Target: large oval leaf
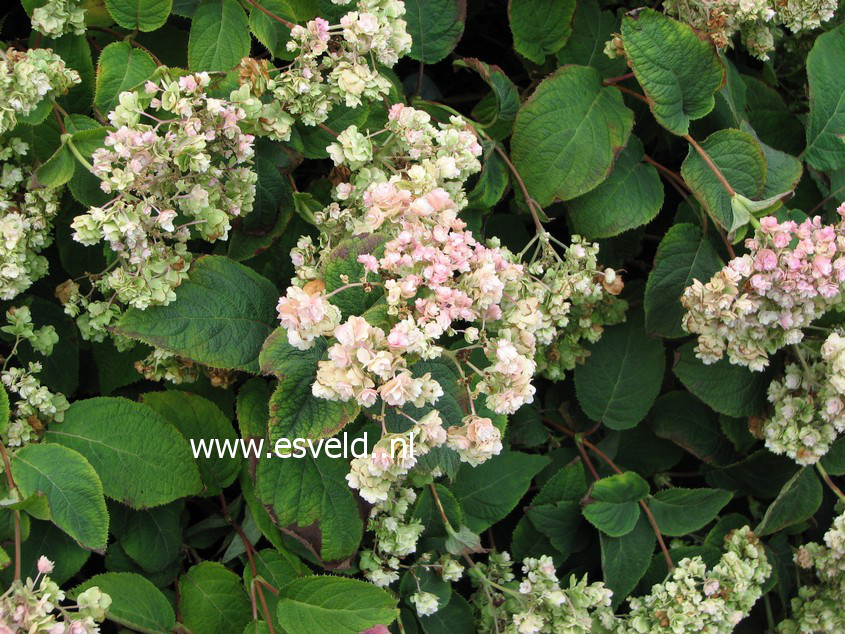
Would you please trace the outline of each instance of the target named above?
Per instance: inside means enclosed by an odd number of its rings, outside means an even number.
[[[39,492],[46,496],[52,520],[55,524],[83,546],[90,549],[102,549],[106,546],[109,519],[106,508],[102,485],[94,469],[84,456],[70,448],[49,444],[33,444],[18,450],[11,462],[12,475],[24,499]]]
[[[164,25],[172,10],[173,0],[105,0],[106,7],[116,23],[127,29],[146,32],[155,30]]]
[[[616,154],[627,142],[633,123],[633,114],[624,104],[620,92],[613,87],[604,87],[598,71],[590,67],[567,66],[560,69],[541,83],[517,114],[512,141],[513,161],[529,192],[542,207],[557,199],[569,200],[590,191],[605,179],[610,171]]]
[[[187,280],[182,283],[176,291],[176,300],[166,306],[153,306],[143,310],[129,309],[116,328],[118,333],[214,367],[241,369],[253,372],[258,372],[258,357],[262,344],[277,325],[275,306],[278,299],[278,293],[273,284],[250,269],[228,258],[219,256],[204,256],[194,262]]]
[[[577,398],[584,412],[593,420],[604,424],[612,429],[626,429],[636,426],[647,414],[659,392],[665,367],[665,359],[662,341],[648,337],[645,331],[642,312],[636,311],[628,315],[628,322],[608,328],[597,343],[590,346],[590,355],[583,365],[576,367],[574,376]]]
[[[807,125],[807,144],[805,158],[808,163],[817,169],[827,171],[836,169],[845,165],[845,145],[842,141],[842,133],[845,128],[845,66],[841,63],[845,55],[845,23],[832,30],[819,36],[807,58],[807,72],[810,94],[810,109]]]
[[[725,69],[711,43],[697,35],[691,27],[651,9],[643,8],[623,18],[621,30],[628,62],[644,90],[652,112],[660,124],[678,136],[688,134],[690,121],[701,118],[708,114],[715,106],[715,95],[725,80]]]
[[[239,577],[219,563],[207,561],[194,566],[179,579],[179,606],[182,624],[193,632],[207,634],[229,634],[241,632],[251,619],[250,601]]]
[[[646,330],[665,337],[678,338],[686,335],[681,325],[684,309],[680,302],[681,295],[694,279],[705,281],[721,268],[722,263],[718,253],[707,235],[694,225],[683,222],[670,228],[659,244],[653,268],[648,277],[644,300]]]
[[[73,590],[71,596],[75,597],[91,587],[97,587],[111,597],[112,601],[107,611],[107,618],[134,631],[152,634],[166,634],[172,631],[176,623],[176,618],[171,604],[161,591],[142,575],[123,572],[110,572],[103,574],[95,575]]]
[[[278,620],[289,634],[312,634],[319,631],[328,634],[343,634],[351,632],[360,632],[377,625],[389,625],[398,615],[396,600],[388,592],[369,583],[354,579],[320,575],[297,579],[280,590],[278,609]]]
[[[642,161],[644,154],[642,144],[637,138],[632,136],[624,150],[619,154],[607,179],[592,191],[570,201],[568,205],[571,227],[575,233],[592,239],[611,237],[646,224],[655,218],[663,205],[664,190],[656,169]],[[625,201],[625,205],[620,205],[621,200]]]
[[[237,0],[203,0],[194,13],[191,26],[188,48],[188,64],[190,69],[196,71],[214,71],[229,70],[238,64],[241,59],[249,54],[250,42],[250,34],[246,14]]]
[[[158,66],[146,51],[133,47],[127,42],[115,42],[105,47],[100,55],[97,67],[95,96],[94,103],[101,113],[109,113],[118,103],[118,97],[121,92],[131,89],[148,79]]]
[[[105,494],[134,508],[158,506],[199,492],[201,488],[200,478],[189,443],[171,424],[150,407],[121,398],[101,397],[74,402],[67,411],[62,425],[53,425],[46,433],[47,441],[78,451],[89,461],[101,478]]]

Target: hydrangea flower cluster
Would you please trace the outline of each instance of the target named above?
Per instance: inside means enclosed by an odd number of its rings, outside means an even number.
[[[486,586],[472,597],[480,612],[482,621],[491,632],[495,630],[508,634],[523,634],[569,632],[576,634],[586,634],[601,629],[601,625],[613,623],[613,616],[610,608],[612,592],[600,582],[588,584],[586,576],[578,581],[574,575],[570,577],[568,585],[561,586],[551,556],[523,559],[522,581],[517,581],[511,569],[513,564],[509,553],[491,553],[489,564],[480,564],[469,572],[474,584]]]
[[[370,512],[368,529],[374,533],[374,542],[373,549],[362,551],[359,565],[367,578],[376,585],[382,587],[388,585],[399,579],[399,559],[415,552],[418,540],[423,531],[423,525],[418,519],[409,517],[410,506],[417,498],[416,492],[411,488],[393,487],[389,495],[383,500],[377,502]]]
[[[33,325],[30,310],[25,306],[11,308],[6,314],[7,325],[1,327],[0,331],[13,336],[12,350],[0,371],[0,380],[9,394],[18,395],[18,400],[12,403],[9,422],[1,440],[8,446],[20,446],[35,439],[48,423],[54,421],[61,422],[70,404],[62,393],[52,393],[47,387],[42,385],[36,376],[42,368],[40,363],[29,363],[26,369],[18,367],[7,367],[22,341],[26,341],[40,354],[49,356],[58,340],[54,327],[49,325],[37,329]]]
[[[52,221],[58,211],[59,191],[54,188],[40,187],[34,177],[34,170],[27,156],[30,150],[29,145],[18,138],[13,137],[4,140],[0,139],[0,298],[7,300],[12,299],[25,290],[35,281],[47,274],[48,262],[40,253],[52,242]]]
[[[32,11],[32,28],[47,37],[57,38],[63,35],[71,33],[82,36],[85,32],[85,13],[84,0],[48,0],[43,5],[36,8]]]
[[[821,23],[831,19],[837,8],[837,0],[787,0],[782,2],[771,0],[744,0],[740,2],[725,0],[688,2],[677,0],[670,0],[663,5],[667,13],[686,22],[701,32],[706,33],[718,48],[730,48],[734,36],[739,33],[743,44],[751,54],[763,60],[768,59],[768,54],[775,49],[775,37],[780,35],[778,25],[784,26],[793,33],[819,28]]]
[[[835,632],[845,630],[845,612],[842,607],[845,596],[845,512],[834,518],[832,526],[824,535],[824,544],[812,543],[801,547],[795,555],[795,562],[801,569],[814,570],[817,582],[813,584],[801,584],[798,589],[798,596],[791,600],[792,617],[778,624],[778,630],[787,634],[810,634],[814,632]]]
[[[583,342],[595,342],[601,337],[604,327],[624,321],[627,303],[617,297],[624,285],[620,276],[612,269],[599,266],[597,258],[599,250],[598,244],[589,242],[578,236],[573,236],[570,245],[561,245],[563,252],[562,258],[549,244],[548,236],[540,236],[541,255],[529,265],[528,270],[532,277],[527,283],[539,303],[538,308],[542,321],[535,333],[537,340],[537,372],[552,380],[561,380],[566,372],[585,360],[588,354]]]
[[[763,544],[747,526],[730,533],[726,538],[726,549],[718,563],[710,571],[700,557],[686,558],[680,561],[667,580],[653,586],[648,595],[629,599],[630,613],[617,621],[613,630],[621,634],[647,634],[689,632],[704,632],[710,634],[728,634],[746,617],[762,593],[762,586],[773,569],[767,560]]]
[[[0,120],[0,135],[12,130],[17,124],[18,117],[28,115],[45,99],[64,94],[73,85],[81,81],[78,73],[74,70],[67,68],[63,60],[51,50],[34,48],[24,51],[9,49],[0,52]]]
[[[400,104],[390,108],[385,141],[379,148],[355,126],[345,129],[327,149],[337,165],[349,169],[349,180],[336,185],[335,202],[314,215],[321,232],[318,246],[311,239],[301,239],[292,253],[297,276],[277,307],[290,344],[300,349],[310,349],[321,336],[329,338],[328,357],[320,361],[312,391],[319,398],[357,403],[364,408],[380,409],[433,405],[444,391],[429,373],[412,374],[413,361],[444,358],[457,368],[468,395],[468,415],[457,425],[431,436],[456,451],[462,461],[477,465],[502,451],[501,435],[490,417],[477,414],[474,402],[483,393],[488,407],[497,414],[511,414],[534,397],[533,378],[537,371],[538,346],[555,346],[561,351],[553,361],[569,367],[585,356],[580,339],[596,340],[603,324],[621,320],[624,304],[613,297],[623,286],[613,270],[600,270],[595,261],[597,246],[575,239],[563,259],[554,251],[545,232],[540,238],[543,257],[528,266],[494,239],[485,244],[475,238],[458,215],[466,200],[463,181],[480,168],[478,139],[459,116],[435,127],[427,113]],[[394,438],[387,434],[370,458],[354,461],[349,483],[370,501],[384,500],[390,487],[414,466],[415,459],[398,460],[386,447]],[[353,289],[358,293],[383,292],[386,318],[372,323],[364,316],[350,315],[345,322],[332,297]],[[355,244],[361,279],[346,278],[328,295],[322,277],[336,250],[347,254],[349,244]],[[457,350],[444,348],[442,338],[462,336],[467,346]]]
[[[231,99],[243,107],[248,113],[247,125],[255,134],[285,141],[290,139],[291,130],[296,117],[305,125],[313,126],[323,123],[334,106],[341,103],[353,109],[366,101],[379,101],[389,93],[393,83],[380,72],[380,66],[392,67],[411,48],[411,39],[406,30],[404,3],[399,0],[358,0],[354,10],[346,13],[335,26],[319,17],[291,28],[287,49],[296,56],[292,63],[282,69],[276,69],[266,60],[244,59],[239,67],[242,84],[239,90],[232,93]],[[352,0],[333,0],[334,4],[345,5]]]
[[[4,634],[95,634],[100,632],[99,625],[105,618],[106,613],[112,602],[111,597],[95,586],[87,589],[79,594],[73,607],[60,605],[66,598],[65,594],[49,576],[55,565],[43,555],[37,562],[38,573],[34,579],[28,578],[25,582],[18,580],[13,582],[0,599],[0,631]]]
[[[155,348],[146,358],[135,363],[135,368],[146,380],[158,381],[165,380],[174,384],[191,383],[197,380],[199,376],[199,365],[188,359],[184,359],[172,353],[160,348]]]
[[[798,224],[792,220],[780,223],[773,217],[763,217],[754,237],[745,241],[750,253],[734,259],[706,283],[696,280],[684,292],[681,301],[686,310],[682,326],[686,331],[698,335],[697,356],[706,363],[714,363],[726,354],[731,362],[758,371],[768,366],[768,356],[786,345],[799,343],[803,337],[802,329],[841,301],[842,286],[845,276],[845,221],[840,220],[836,225],[824,225],[818,216]],[[845,215],[845,204],[838,209],[840,216]]]
[[[432,410],[415,423],[407,433],[385,433],[374,446],[370,454],[365,457],[354,458],[351,462],[350,471],[346,478],[351,488],[358,490],[362,498],[371,503],[382,503],[387,501],[391,491],[416,464],[419,457],[428,453],[432,448],[442,446],[448,438],[439,414],[436,410]]]
[[[776,454],[786,454],[801,465],[813,464],[826,454],[839,434],[845,430],[845,339],[839,332],[832,332],[822,344],[819,361],[811,363],[805,361],[806,367],[796,364],[788,364],[781,379],[772,381],[768,389],[768,397],[774,408],[774,414],[763,423],[762,429],[767,447]]]
[[[118,256],[111,270],[93,282],[96,288],[123,303],[142,309],[171,302],[175,297],[174,289],[186,278],[191,256],[186,244],[189,238],[198,238],[211,242],[227,237],[233,219],[251,212],[255,194],[256,175],[251,168],[254,136],[244,133],[238,124],[247,116],[242,108],[226,100],[210,98],[205,92],[211,80],[206,72],[174,78],[164,76],[158,82],[148,81],[143,92],[123,92],[118,107],[108,116],[117,129],[106,136],[105,147],[94,152],[92,171],[102,179],[101,188],[115,197],[101,207],[95,207],[73,219],[74,239],[89,246],[105,240]],[[75,317],[83,309],[87,315],[86,329],[99,330],[110,324],[120,311],[111,309],[112,299],[105,309],[99,302],[71,301],[65,307]]]

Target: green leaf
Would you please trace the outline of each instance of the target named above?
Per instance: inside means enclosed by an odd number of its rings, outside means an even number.
[[[174,0],[105,0],[105,5],[117,24],[127,29],[146,32],[153,31],[163,26],[170,14]]]
[[[482,170],[474,186],[467,193],[467,203],[468,209],[478,209],[485,211],[493,208],[503,197],[509,184],[510,177],[507,165],[502,157],[495,149],[496,145],[490,142],[483,142],[482,165]]]
[[[728,359],[723,359],[713,364],[706,365],[694,355],[695,341],[684,344],[680,349],[680,357],[674,368],[675,374],[689,391],[718,413],[736,417],[748,416],[758,412],[764,407],[766,390],[769,380],[766,373],[751,372],[748,368],[730,363]]]
[[[329,634],[343,634],[362,631],[377,625],[387,625],[393,622],[398,614],[396,600],[388,592],[369,583],[355,579],[320,575],[298,579],[279,590],[278,620],[289,634],[311,634],[318,632]]]
[[[727,129],[716,132],[699,144],[736,192],[750,199],[754,199],[763,193],[767,169],[765,157],[761,146],[751,134],[736,129]],[[691,146],[681,168],[682,177],[713,218],[729,231],[734,231],[737,220],[732,209],[730,196],[721,182],[699,153]]]
[[[372,254],[379,258],[385,238],[377,234],[368,234],[364,236],[356,236],[342,241],[326,256],[323,270],[326,293],[332,293],[346,284],[361,281],[365,273],[364,266],[357,259],[359,255]],[[373,305],[383,294],[382,287],[378,286],[367,292],[361,287],[355,287],[343,290],[332,297],[330,301],[340,309],[344,319],[352,315],[360,315]]]
[[[558,199],[569,200],[592,190],[608,176],[617,153],[626,145],[633,123],[633,113],[626,107],[618,90],[603,86],[599,72],[589,67],[565,66],[543,81],[520,109],[515,121],[511,147],[513,161],[529,192],[542,207]]]
[[[285,25],[270,17],[255,6],[251,4],[249,18],[249,26],[256,38],[271,52],[273,56],[282,59],[293,59],[296,54],[286,49],[287,42],[290,41],[290,29]],[[304,24],[318,15],[317,3],[312,0],[261,0],[260,5],[271,13],[296,24]]]
[[[172,606],[164,594],[149,581],[141,575],[123,572],[111,572],[95,575],[74,589],[70,594],[74,598],[91,587],[97,587],[113,599],[106,615],[108,619],[135,631],[151,634],[166,634],[172,631],[176,624],[176,617]]]
[[[733,454],[728,440],[721,430],[711,410],[688,392],[679,390],[665,393],[656,401],[651,413],[652,425],[657,436],[671,441],[705,463],[724,464],[732,459]]]
[[[38,379],[51,390],[61,392],[69,397],[76,391],[79,385],[79,349],[78,330],[74,321],[64,313],[61,305],[36,296],[31,298],[30,309],[33,321],[37,326],[53,325],[60,341],[53,349],[52,354],[46,357],[34,349],[29,342],[23,341],[17,346],[17,359],[22,365],[34,362],[40,363],[42,368],[38,375]]]
[[[58,38],[43,38],[39,48],[48,48],[61,57],[69,68],[76,70],[80,75],[81,82],[71,87],[67,94],[56,98],[57,102],[68,112],[76,112],[88,111],[93,101],[94,85],[94,69],[90,46],[84,35],[67,34]]]
[[[182,502],[175,502],[164,506],[136,511],[118,503],[110,503],[109,510],[111,521],[111,531],[127,555],[146,572],[151,573],[160,572],[177,559],[182,543],[181,515],[183,506]]]
[[[590,493],[592,502],[582,508],[582,512],[585,518],[601,531],[606,534],[613,537],[620,537],[630,532],[636,524],[640,516],[638,501],[648,495],[649,489],[647,482],[635,473],[629,471],[602,479],[595,482]]]
[[[45,433],[46,440],[77,451],[91,463],[102,481],[105,494],[134,508],[153,507],[200,492],[201,483],[189,444],[177,430],[159,414],[150,407],[121,398],[99,397],[74,402],[67,411],[63,424],[53,426]]]
[[[651,9],[645,8],[623,17],[621,31],[628,62],[648,98],[650,109],[659,123],[674,134],[681,135],[688,134],[690,121],[702,118],[715,107],[714,95],[725,81],[725,69],[709,40],[700,38],[691,27]]]
[[[610,59],[603,52],[605,43],[619,30],[620,20],[610,11],[602,11],[597,0],[584,0],[578,2],[573,23],[572,33],[565,45],[557,54],[558,65],[574,64],[595,67],[604,78],[619,76],[625,72],[626,64],[623,58]]]
[[[766,536],[810,518],[815,514],[822,502],[823,492],[822,486],[812,467],[804,467],[797,472],[783,487],[778,496],[767,509],[763,519],[754,531],[758,536]]]
[[[102,181],[84,166],[80,164],[75,170],[68,184],[75,199],[86,206],[98,206],[103,205],[109,200],[109,196],[101,188]],[[96,150],[104,146],[105,137],[111,129],[98,125],[92,128],[87,128],[74,132],[70,140],[74,147],[87,162],[91,163],[91,157]]]
[[[627,145],[618,156],[607,179],[592,191],[572,200],[568,204],[570,224],[573,232],[591,239],[611,237],[648,223],[656,217],[663,205],[664,190],[656,169],[642,161],[644,153],[642,143],[632,135]],[[619,204],[620,200],[626,201],[624,207]]]
[[[113,42],[104,48],[100,56],[97,67],[95,96],[94,105],[103,113],[108,113],[117,105],[119,94],[140,84],[149,78],[156,69],[157,65],[146,51],[133,47],[127,42]]]
[[[261,372],[275,375],[279,381],[269,403],[269,438],[272,444],[279,439],[286,438],[292,441],[297,438],[321,439],[333,436],[356,417],[359,408],[354,402],[348,403],[323,399],[313,396],[311,387],[315,381],[318,363],[327,350],[327,341],[320,337],[313,347],[307,350],[299,350],[288,343],[286,329],[278,328],[266,341],[260,356]]]
[[[242,58],[248,55],[250,46],[250,36],[246,14],[237,0],[202,0],[193,15],[188,46],[188,64],[190,69],[196,71],[212,71],[229,70],[238,64]]]
[[[662,342],[649,337],[645,332],[642,311],[630,312],[626,322],[606,329],[598,342],[589,346],[590,354],[583,365],[576,367],[574,377],[578,401],[587,416],[615,430],[633,428],[645,417],[659,392],[665,368],[665,358]]]
[[[657,492],[647,503],[654,516],[661,533],[670,536],[683,536],[698,530],[702,528],[714,519],[719,512],[733,497],[731,493],[723,490],[702,488],[696,489],[673,488]]]
[[[412,45],[409,57],[427,64],[431,64],[441,61],[453,50],[463,34],[466,15],[466,0],[405,0],[406,13],[404,17],[407,24],[407,32],[412,36]]]
[[[256,478],[256,493],[259,499],[273,511],[278,525],[287,534],[296,536],[307,544],[313,552],[326,561],[340,560],[353,554],[359,546],[363,530],[355,494],[349,487],[345,479],[349,466],[347,461],[329,458],[323,451],[315,458],[310,454],[310,448],[305,444],[306,453],[305,457],[277,458],[259,460]]]
[[[49,188],[54,188],[65,184],[72,178],[76,165],[76,160],[67,144],[63,143],[53,155],[35,171],[35,176],[42,186]]]
[[[680,324],[685,312],[679,300],[684,291],[695,279],[705,282],[723,266],[717,251],[708,236],[702,233],[697,226],[682,222],[671,227],[658,246],[653,269],[649,274],[644,297],[645,323],[647,332],[670,338],[678,338],[687,335]]]
[[[116,332],[213,367],[258,371],[258,354],[265,339],[271,334],[277,323],[275,307],[278,300],[278,293],[273,284],[247,267],[221,256],[202,256],[193,263],[188,278],[176,289],[176,300],[166,306],[152,306],[145,310],[129,309],[119,323]]]
[[[575,0],[509,0],[508,13],[514,48],[518,53],[537,64],[542,65],[547,55],[552,55],[564,46],[572,33],[572,24],[576,6]]]
[[[244,439],[253,438],[264,438],[267,432],[269,413],[268,404],[271,392],[267,382],[262,378],[254,377],[242,385],[238,393],[236,410],[237,414],[237,420],[241,435]]]
[[[507,451],[491,458],[477,467],[472,467],[466,463],[462,464],[451,490],[464,512],[464,521],[469,528],[479,533],[510,513],[527,491],[533,478],[550,462],[546,456],[535,455],[512,451]]]
[[[821,463],[824,469],[831,475],[838,476],[845,475],[845,436],[840,436],[831,446],[828,452],[821,459]]]
[[[832,171],[845,165],[845,146],[842,139],[842,131],[845,127],[845,68],[840,62],[845,54],[845,24],[835,28],[818,36],[807,58],[806,64],[810,96],[810,110],[807,122],[807,145],[804,159],[813,167],[821,171]]]
[[[425,537],[435,536],[439,537],[446,536],[447,532],[438,507],[429,487],[425,487],[420,492],[413,510],[413,517],[420,520],[425,528]],[[459,503],[451,492],[442,484],[434,483],[438,498],[445,514],[451,526],[455,527],[463,525],[463,514]]]
[[[474,109],[474,114],[478,113],[475,119],[492,138],[502,139],[509,135],[518,110],[520,106],[520,98],[516,87],[499,66],[489,65],[475,58],[463,58],[454,62],[455,66],[475,70],[490,87],[495,107],[489,109],[489,115]],[[498,158],[498,154],[493,154]]]
[[[297,578],[311,574],[311,571],[294,556],[288,553],[283,553],[273,549],[265,549],[254,553],[253,558],[255,563],[257,575],[278,590]],[[271,615],[276,613],[278,598],[274,593],[264,592]],[[245,566],[243,575],[246,588],[251,587],[254,577],[249,566]]]
[[[12,475],[16,484],[25,498],[40,492],[46,496],[50,508],[51,518],[55,524],[84,547],[95,550],[104,549],[107,541],[109,519],[106,508],[102,485],[94,469],[84,456],[69,448],[51,444],[30,444],[16,452],[11,462]]]
[[[241,632],[251,619],[250,601],[238,576],[217,562],[204,562],[192,567],[179,581],[179,609],[181,616],[181,623],[192,632],[207,634],[231,634],[235,632]]]
[[[572,547],[576,532],[581,523],[581,512],[579,501],[562,500],[554,503],[532,506],[526,509],[526,515],[536,529],[548,538],[551,544],[562,554],[567,555],[572,552]]]
[[[711,486],[730,490],[762,499],[774,499],[786,483],[798,470],[796,463],[788,457],[775,455],[766,449],[760,449],[738,462],[706,471],[707,484]]]
[[[805,146],[805,130],[801,122],[791,111],[781,95],[775,90],[757,78],[746,75],[741,75],[746,87],[746,109],[748,121],[763,142],[776,149],[796,156],[802,152]]]
[[[198,395],[176,390],[149,392],[143,395],[143,402],[157,412],[170,423],[190,442],[204,440],[211,442],[218,438],[221,444],[229,441],[233,447],[238,438],[231,423],[216,404]],[[207,496],[219,494],[236,479],[240,469],[241,461],[241,454],[218,456],[213,451],[211,456],[200,455],[196,462],[205,489],[203,495]]]
[[[613,591],[613,607],[617,606],[627,597],[647,571],[652,559],[656,537],[643,513],[632,530],[622,537],[611,537],[603,533],[599,533],[601,548],[601,562],[604,584]]]

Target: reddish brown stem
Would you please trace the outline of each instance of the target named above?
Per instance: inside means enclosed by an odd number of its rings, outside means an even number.
[[[603,460],[612,470],[618,474],[623,473],[619,467],[601,450],[597,446],[573,431],[545,417],[542,419],[548,424],[574,438],[578,448],[590,469],[594,479],[598,480],[599,476],[591,464],[584,450],[584,446],[589,449]],[[672,560],[655,518],[645,502],[640,499],[639,504],[646,516],[652,528],[670,571],[674,569],[675,565]]]
[[[20,511],[14,510],[14,537],[15,541],[14,545],[15,551],[14,580],[19,580],[21,576],[21,544]],[[10,495],[16,487],[13,479],[10,462],[5,448],[0,441],[0,454],[2,457]]]
[[[625,87],[617,84],[613,84],[613,86],[622,92],[628,94],[633,97],[639,100],[648,105],[650,105],[649,99],[643,95]]]
[[[255,593],[257,592],[268,627],[271,634],[275,634],[271,615],[260,583],[255,582],[258,574],[253,555],[253,547],[251,543],[238,522],[229,514],[228,507],[224,494],[220,492],[221,507],[226,520],[236,531],[244,545],[253,579],[251,586],[251,595],[254,615],[256,613],[255,598]],[[271,584],[267,584],[268,588],[272,588]],[[278,595],[278,590],[274,592]]]
[[[334,130],[328,126],[322,123],[319,123],[318,126],[323,130],[330,134],[336,138],[339,137],[339,133]]]
[[[249,4],[253,6],[272,19],[284,25],[291,30],[296,25],[273,13],[268,10],[260,5],[256,0],[246,0]]]
[[[534,202],[529,193],[521,177],[512,162],[502,148],[497,144],[495,144],[495,150],[500,155],[507,165],[518,185],[522,193],[534,221],[537,232],[542,233],[545,231],[541,222],[538,214],[534,206]]]
[[[606,79],[602,82],[606,85],[611,85],[634,77],[634,72],[629,72],[622,75],[615,77]]]
[[[707,152],[688,134],[687,134],[682,137],[687,140],[706,163],[725,189],[729,195],[733,197],[736,193],[719,168],[715,164]]]

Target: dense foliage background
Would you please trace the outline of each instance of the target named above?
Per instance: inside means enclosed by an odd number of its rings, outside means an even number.
[[[357,10],[406,22],[410,49],[359,57],[374,76],[338,79],[336,93],[272,84],[306,48],[289,47],[291,27],[324,15],[332,25],[357,6],[312,0],[27,0],[8,4],[2,23],[0,134],[3,328],[2,447],[6,475],[0,502],[0,580],[9,590],[0,604],[0,631],[96,631],[160,632],[413,632],[748,631],[844,631],[845,443],[838,341],[845,232],[836,208],[845,201],[845,31],[829,2],[669,3],[648,8],[597,0],[405,0],[403,17],[392,1],[366,0]],[[451,131],[462,154],[437,175],[475,238],[524,259],[526,281],[553,270],[594,287],[589,302],[565,282],[533,308],[539,316],[561,296],[551,342],[529,346],[534,387],[495,403],[482,349],[451,352],[474,335],[446,327],[439,358],[412,351],[392,362],[438,382],[444,396],[395,408],[311,391],[337,321],[320,331],[320,320],[361,315],[386,334],[405,312],[391,312],[358,256],[383,253],[385,237],[353,225],[355,210],[376,204],[338,195],[347,180],[363,191],[379,168],[406,179],[420,153],[374,151],[367,136],[337,136],[345,130],[394,133],[387,112],[395,102],[415,107]],[[392,476],[388,510],[373,511],[363,483],[350,478],[350,458],[193,457],[188,439],[354,438],[404,432],[433,408],[450,431],[412,471]],[[51,616],[31,630],[17,629],[14,607],[59,592],[39,585],[46,573],[89,618],[76,629],[55,629]],[[293,281],[314,297],[332,298],[302,351],[275,307]],[[822,296],[773,272],[765,281],[720,282],[701,296],[684,290],[720,274],[727,262],[748,252],[755,271],[807,271]],[[785,223],[819,215],[831,236],[797,230],[764,254],[766,215]],[[477,408],[493,440],[457,451]],[[185,149],[196,135],[179,117],[205,130],[212,168]],[[745,314],[731,302],[745,292],[758,299],[774,287],[783,295]],[[173,135],[149,152],[138,150],[144,124]],[[336,28],[321,55],[359,55]],[[575,251],[572,235],[597,244],[599,265]],[[15,56],[45,48],[62,58],[28,61]],[[210,85],[178,84],[189,73],[210,72]],[[226,108],[248,112],[222,124],[212,117]],[[483,337],[508,338],[477,316]],[[542,247],[538,270],[527,267],[532,251]],[[391,535],[406,547],[378,545]]]

